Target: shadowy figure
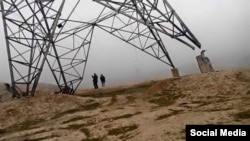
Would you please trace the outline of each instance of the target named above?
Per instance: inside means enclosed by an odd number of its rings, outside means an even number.
[[[1,92],[0,93],[0,103],[3,99],[3,95],[6,94],[11,94],[11,89],[9,84],[8,83],[4,83],[5,89]]]
[[[207,50],[202,50],[201,53],[201,57],[205,63],[209,63],[210,62],[209,58],[205,56],[205,51]]]
[[[11,88],[9,84],[8,83],[4,83],[6,91],[10,93],[11,93]]]
[[[94,88],[97,89],[98,89],[98,77],[95,72],[93,76],[92,74]]]
[[[206,56],[205,55],[206,50],[202,50],[201,53],[201,55],[197,56],[201,58],[201,61],[204,63],[201,68],[200,63],[199,65],[202,73],[203,72],[210,72],[214,71],[214,70],[210,61],[208,57]]]
[[[100,78],[102,85],[102,87],[105,87],[105,77],[102,73],[100,77]]]

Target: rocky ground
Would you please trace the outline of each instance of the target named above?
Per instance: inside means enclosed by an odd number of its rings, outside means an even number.
[[[24,98],[16,100],[10,99],[8,95],[4,95],[3,100],[0,104],[0,141],[59,141],[63,140],[68,141],[164,141],[185,141],[185,126],[188,124],[250,124],[250,69],[243,70],[233,70],[185,76],[178,78],[151,81],[133,85],[110,88],[103,88],[98,90],[90,89],[79,90],[76,95],[52,94],[52,92],[40,90],[34,97]]]

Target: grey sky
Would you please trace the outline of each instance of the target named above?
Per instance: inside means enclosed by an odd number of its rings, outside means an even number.
[[[168,0],[173,7],[192,32],[202,44],[202,48],[207,50],[206,54],[210,59],[215,70],[233,69],[240,68],[250,68],[250,27],[250,1],[248,0]],[[106,76],[107,82],[107,86],[117,85],[136,82],[158,78],[166,78],[171,77],[170,71],[170,67],[152,57],[106,33],[97,28],[94,33],[89,59],[83,81],[81,87],[92,87],[92,80],[91,76],[95,71],[99,76],[102,72]],[[176,67],[178,68],[181,75],[185,75],[199,73],[199,69],[195,57],[200,54],[201,49],[192,50],[184,45],[166,36],[162,36],[165,44]],[[9,82],[9,72],[2,23],[2,19],[0,19],[0,40],[1,44],[0,49],[0,81],[5,81]],[[82,1],[77,12],[78,17],[86,21],[96,17],[100,11],[102,6],[100,6],[90,0],[84,0],[84,2]],[[46,67],[39,82],[54,82],[49,71]],[[65,6],[71,6],[69,4]]]

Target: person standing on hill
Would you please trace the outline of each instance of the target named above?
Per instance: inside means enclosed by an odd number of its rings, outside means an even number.
[[[100,78],[102,85],[102,87],[105,87],[105,78],[103,74],[101,74]]]
[[[94,88],[97,89],[98,89],[98,77],[96,73],[95,72],[93,76],[92,74]]]

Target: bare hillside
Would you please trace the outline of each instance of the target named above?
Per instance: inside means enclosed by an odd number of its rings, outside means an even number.
[[[63,140],[68,141],[163,141],[185,141],[185,124],[250,124],[250,69],[243,70],[235,70],[185,76],[179,78],[156,81],[151,81],[129,86],[124,86],[112,88],[106,88],[97,90],[91,89],[79,90],[76,95],[57,95],[40,90],[34,97],[24,98],[17,100],[11,100],[0,102],[0,141],[59,141]]]

